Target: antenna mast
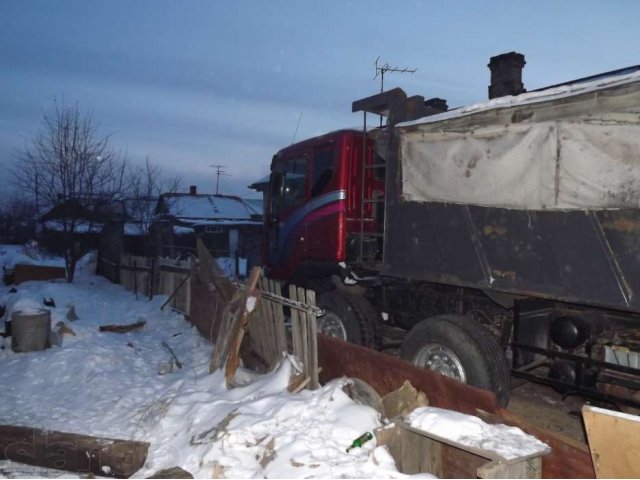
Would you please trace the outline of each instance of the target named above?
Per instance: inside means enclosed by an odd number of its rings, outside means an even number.
[[[398,73],[409,73],[411,74],[416,72],[417,68],[410,69],[412,68],[391,67],[388,63],[384,63],[381,67],[378,63],[380,58],[379,56],[374,63],[375,69],[375,76],[373,77],[374,81],[378,76],[381,78],[381,82],[380,93],[384,93],[384,77],[385,73],[389,72]],[[380,117],[380,126],[382,126],[382,120],[383,122],[382,115]]]
[[[303,116],[303,112],[301,112],[298,119],[294,134],[292,140],[292,146],[295,142],[295,139],[297,135],[302,117]]]
[[[211,165],[209,166],[216,169],[216,189],[215,194],[218,195],[219,191],[219,180],[221,175],[227,176],[231,176],[222,169],[226,167],[226,165]]]

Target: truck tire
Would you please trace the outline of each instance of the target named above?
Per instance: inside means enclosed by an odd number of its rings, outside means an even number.
[[[333,290],[320,295],[316,304],[326,312],[317,319],[318,331],[326,335],[342,339],[346,341],[370,348],[378,348],[380,343],[379,314],[365,298],[337,290]]]
[[[497,341],[489,331],[470,317],[457,314],[445,314],[428,318],[415,325],[408,333],[403,342],[401,349],[401,357],[417,366],[432,369],[446,376],[470,385],[494,392],[499,406],[507,406],[510,392],[510,370],[505,356]]]

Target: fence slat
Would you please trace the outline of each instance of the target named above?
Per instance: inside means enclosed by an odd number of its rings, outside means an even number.
[[[306,315],[307,319],[308,339],[308,360],[310,373],[309,375],[310,381],[309,388],[314,390],[320,387],[319,379],[318,364],[317,337],[317,328],[316,317],[312,312],[307,312]],[[306,290],[306,300],[308,305],[312,306],[316,306],[316,295],[314,290]]]

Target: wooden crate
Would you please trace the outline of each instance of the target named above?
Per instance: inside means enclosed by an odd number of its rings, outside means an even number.
[[[391,426],[377,429],[375,433],[378,445],[386,445],[395,460],[399,471],[406,474],[428,473],[441,478],[541,478],[541,456],[548,452],[506,460],[491,451],[479,448],[466,446],[457,442],[413,428],[400,420],[396,420]]]

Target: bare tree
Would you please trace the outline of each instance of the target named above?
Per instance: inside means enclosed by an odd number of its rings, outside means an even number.
[[[86,251],[87,247],[81,234],[92,228],[92,224],[97,218],[96,214],[99,204],[104,208],[120,197],[124,189],[126,162],[109,144],[109,137],[100,135],[90,114],[81,114],[77,103],[72,105],[54,100],[53,109],[43,112],[42,128],[19,155],[13,172],[17,187],[32,195],[39,207],[56,208],[56,226],[60,232],[67,273],[67,281],[72,283],[77,262]]]
[[[127,212],[134,222],[139,230],[139,235],[147,235],[154,216],[157,203],[161,194],[166,193],[174,193],[178,191],[181,181],[179,177],[168,178],[164,176],[161,168],[157,165],[151,163],[148,157],[147,157],[143,166],[132,167],[129,177],[129,182],[127,204]]]
[[[13,196],[3,202],[0,206],[0,241],[7,243],[23,243],[35,238],[36,228],[35,222],[37,213],[33,201],[23,196]]]

